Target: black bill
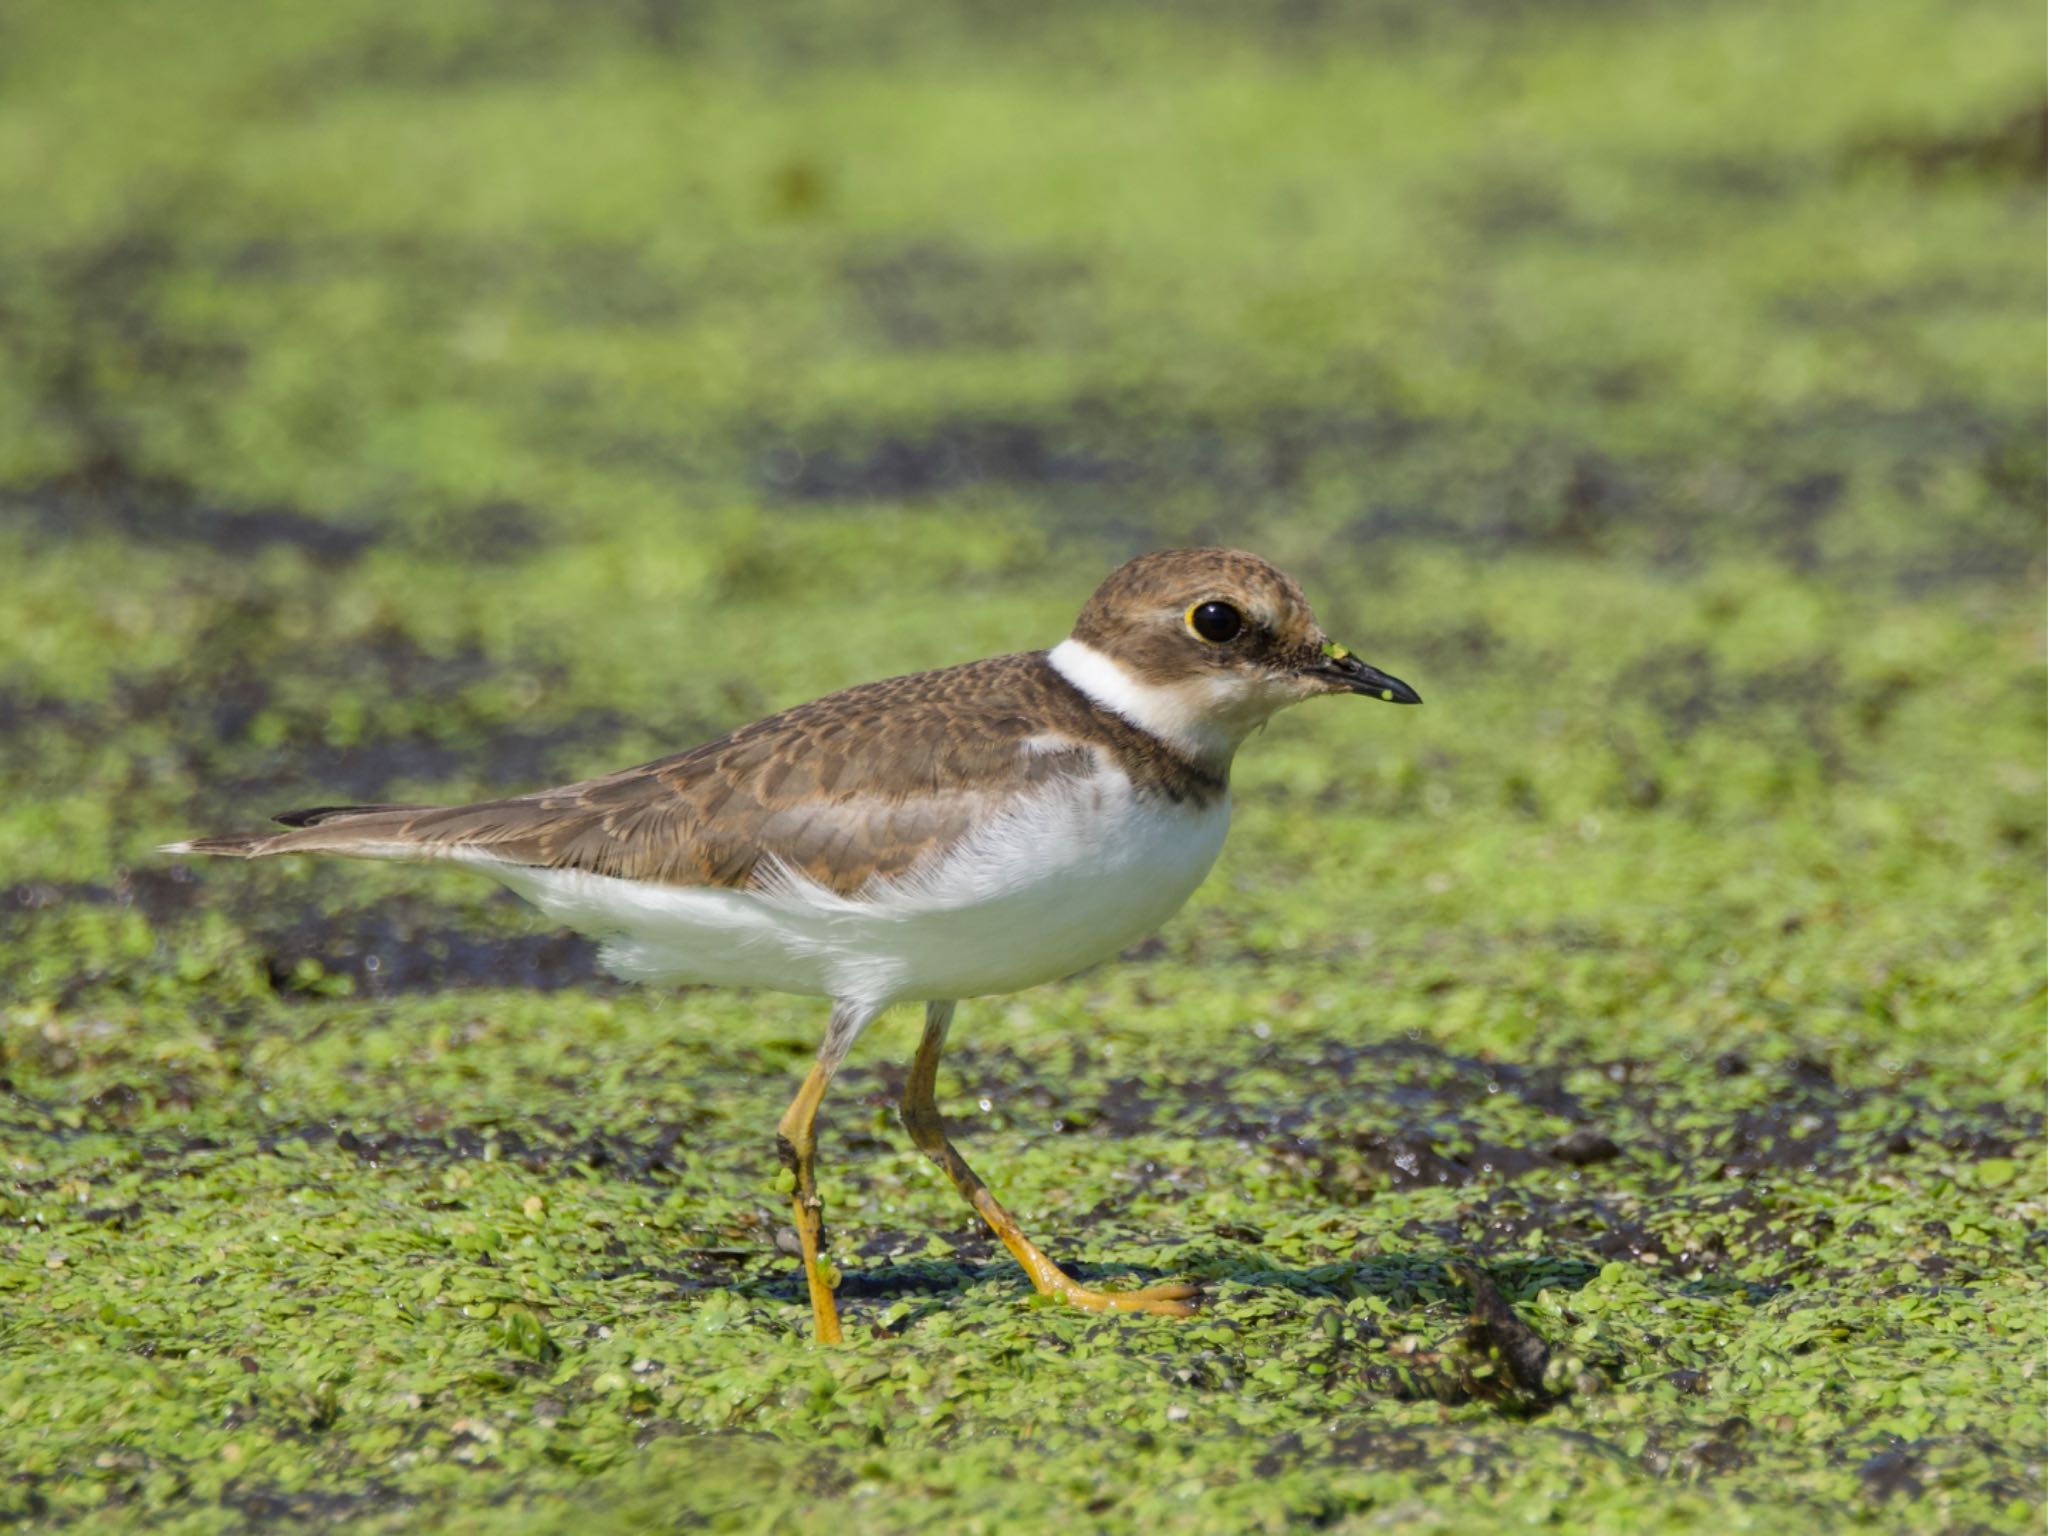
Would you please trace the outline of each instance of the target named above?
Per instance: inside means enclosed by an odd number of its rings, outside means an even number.
[[[1408,684],[1364,662],[1340,646],[1332,645],[1325,648],[1324,657],[1316,669],[1317,673],[1349,692],[1378,698],[1389,703],[1414,705],[1422,702],[1421,696]]]

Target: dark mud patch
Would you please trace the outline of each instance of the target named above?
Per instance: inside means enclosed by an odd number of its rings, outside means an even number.
[[[1462,183],[1440,194],[1448,215],[1466,227],[1478,239],[1490,246],[1532,237],[1588,241],[1608,238],[1608,232],[1582,218],[1557,182],[1506,171],[1493,163],[1480,163]]]
[[[688,1159],[677,1150],[701,1147],[710,1112],[674,1119],[647,1119],[637,1128],[596,1130],[539,1117],[517,1125],[450,1123],[446,1113],[427,1105],[404,1124],[336,1120],[275,1126],[237,1145],[272,1156],[287,1147],[335,1150],[370,1168],[436,1168],[468,1162],[504,1162],[538,1175],[583,1178],[597,1176],[646,1185],[667,1185],[687,1170]],[[14,1114],[0,1129],[62,1139],[82,1134],[132,1135],[137,1156],[160,1175],[174,1179],[193,1161],[228,1149],[213,1136],[163,1132],[134,1124],[142,1108],[190,1109],[190,1101],[162,1095],[154,1086],[115,1085],[81,1108],[83,1113],[38,1101],[11,1087],[0,1088]],[[91,1219],[127,1219],[124,1208],[100,1213]],[[17,1187],[39,1191],[47,1186],[26,1180]],[[438,1208],[457,1209],[459,1200]]]
[[[1828,175],[1826,167],[1812,158],[1796,160],[1782,155],[1742,155],[1722,152],[1662,158],[1651,167],[1651,173],[1664,180],[1696,191],[1708,199],[1754,205],[1778,201],[1804,194]]]
[[[408,301],[423,317],[444,318],[448,306],[486,294],[526,299],[554,323],[579,328],[661,327],[677,321],[692,307],[689,291],[653,262],[645,250],[629,242],[597,239],[548,241],[513,238],[470,240],[441,236],[330,233],[314,238],[263,238],[235,243],[184,247],[185,259],[226,283],[261,283],[284,288],[405,274]]]
[[[1161,1134],[1229,1139],[1291,1171],[1333,1212],[1369,1206],[1386,1191],[1437,1186],[1466,1192],[1454,1215],[1405,1222],[1395,1236],[1424,1250],[1512,1255],[1538,1244],[1547,1253],[1662,1265],[1708,1277],[1764,1256],[1796,1268],[1834,1228],[1831,1214],[1785,1202],[1787,1182],[1845,1178],[1916,1156],[2002,1159],[2040,1138],[2044,1118],[2033,1106],[1996,1101],[1936,1104],[1904,1087],[1860,1088],[1840,1086],[1825,1063],[1807,1057],[1718,1071],[1719,1080],[1747,1079],[1717,1116],[1636,1062],[1512,1063],[1463,1057],[1420,1043],[1393,1042],[1298,1053],[1265,1050],[1254,1060],[1256,1095],[1243,1091],[1238,1068],[1197,1075],[1114,1078],[1090,1094],[1052,1083],[1010,1052],[964,1049],[952,1064],[955,1097],[978,1101],[1003,1124],[1024,1130],[1128,1139]],[[1498,1097],[1519,1101],[1528,1133],[1502,1137]],[[902,1071],[892,1065],[874,1073],[883,1085],[868,1101],[889,1103],[901,1089]],[[1086,1047],[1077,1045],[1070,1081],[1089,1077]],[[972,1136],[973,1117],[955,1115],[954,1134]],[[1568,1090],[1565,1079],[1598,1081],[1598,1090]]]
[[[362,89],[440,93],[500,84],[528,84],[557,78],[574,63],[575,29],[544,25],[544,15],[526,7],[507,7],[501,24],[464,33],[388,22],[365,28],[291,70],[290,94],[318,95]]]
[[[985,486],[1026,493],[1051,528],[1136,549],[1205,538],[1212,542],[1241,541],[1245,505],[1299,489],[1311,480],[1354,471],[1423,436],[1423,426],[1391,412],[1339,411],[1278,403],[1249,406],[1238,412],[1176,410],[1145,399],[1086,397],[1039,417],[931,416],[896,423],[826,422],[798,432],[767,422],[741,435],[753,448],[757,483],[765,496],[797,501],[920,500]],[[1189,528],[1189,499],[1201,510],[1225,523]]]
[[[201,905],[204,891],[183,865],[164,868],[121,869],[108,883],[32,881],[21,882],[0,891],[0,932],[5,932],[13,918],[71,906],[116,907],[137,910],[154,925],[168,925]]]
[[[699,1145],[708,1113],[687,1119],[650,1123],[635,1131],[595,1131],[544,1120],[533,1121],[523,1128],[499,1125],[442,1127],[315,1124],[279,1132],[262,1139],[265,1151],[291,1140],[313,1147],[329,1145],[369,1166],[430,1166],[467,1161],[505,1161],[537,1174],[560,1173],[582,1175],[597,1172],[611,1178],[643,1184],[663,1184],[682,1171],[686,1160],[677,1157],[677,1148]]]
[[[1866,1493],[1879,1502],[1894,1498],[1917,1499],[1925,1490],[1921,1474],[1925,1470],[1922,1448],[1910,1443],[1900,1442],[1867,1457],[1857,1465],[1857,1475]]]
[[[206,906],[225,911],[245,929],[247,950],[255,953],[275,993],[289,999],[328,998],[338,993],[374,1000],[463,989],[518,988],[541,992],[575,989],[602,994],[625,990],[600,964],[598,943],[566,930],[510,933],[449,923],[445,906],[426,893],[398,892],[373,905],[330,910],[315,898],[284,922],[266,891],[198,881],[182,863],[163,871],[141,870],[124,874],[111,885],[26,883],[0,893],[0,936],[16,937],[36,921],[71,906],[123,907],[143,914],[173,950],[182,924]],[[36,995],[56,997],[66,1007],[94,989],[148,985],[147,975],[132,969],[111,973],[84,971],[54,979],[40,973],[30,981]]]
[[[1851,145],[1844,158],[1850,170],[1897,166],[1920,178],[1932,180],[1961,176],[2038,185],[2048,182],[2048,97],[2020,107],[1976,129],[1946,135],[1897,133],[1872,135]]]
[[[192,817],[206,831],[253,824],[296,803],[388,800],[399,786],[458,781],[469,794],[515,793],[571,778],[635,723],[603,708],[564,709],[567,669],[545,656],[489,654],[478,641],[432,651],[392,624],[336,640],[304,642],[303,615],[287,624],[287,608],[322,607],[329,595],[263,590],[224,601],[173,666],[115,674],[99,699],[0,687],[0,759],[30,781],[45,773],[58,743],[81,749],[130,748],[137,791],[145,798],[168,769],[201,786]],[[681,742],[717,734],[710,722],[686,721],[673,727]]]
[[[291,999],[332,997],[338,993],[374,1000],[470,988],[517,988],[545,992],[571,989],[610,994],[625,988],[601,967],[597,943],[566,930],[506,932],[448,922],[447,906],[428,892],[397,892],[369,905],[330,906],[331,882],[320,882],[312,895],[299,895],[282,913],[271,885],[231,878],[198,879],[191,864],[121,871],[112,882],[23,882],[0,891],[0,938],[19,938],[39,923],[74,907],[117,908],[141,913],[173,952],[184,924],[204,909],[223,911],[244,929],[246,950],[257,955],[275,993]],[[52,977],[43,966],[25,980],[35,995],[55,998],[66,1008],[91,991],[150,986],[148,967],[116,971],[84,970]],[[531,910],[506,891],[496,900],[529,916]]]
[[[2048,99],[2015,106],[2001,115],[1984,117],[1976,126],[1945,134],[1894,130],[1862,133],[1836,151],[1804,156],[1762,156],[1708,155],[1669,161],[1656,170],[1712,197],[1759,203],[1806,195],[1830,182],[1872,174],[1905,174],[1923,183],[1958,179],[2038,185],[2048,181]]]
[[[1659,1197],[1645,1197],[1646,1203],[1597,1188],[1580,1188],[1569,1194],[1531,1193],[1528,1185],[1516,1184],[1477,1192],[1450,1221],[1404,1221],[1397,1235],[1406,1243],[1457,1248],[1476,1243],[1482,1253],[1507,1255],[1521,1251],[1532,1237],[1540,1239],[1544,1252],[1572,1256],[1593,1265],[1616,1261],[1656,1264],[1676,1263],[1683,1269],[1715,1270],[1730,1254],[1721,1243],[1698,1251],[1668,1237],[1665,1230],[1676,1225],[1674,1205],[1656,1203]]]
[[[250,942],[263,951],[265,969],[275,990],[286,996],[326,996],[336,978],[345,978],[353,995],[376,999],[465,988],[519,987],[544,992],[573,988],[609,992],[620,988],[599,966],[597,944],[568,931],[514,935],[481,933],[444,923],[443,911],[429,896],[405,892],[374,905],[329,915],[310,916],[281,929],[254,929]]]
[[[892,1246],[872,1258],[864,1245],[862,1266],[843,1271],[837,1293],[841,1298],[867,1301],[924,1298],[938,1305],[972,1287],[992,1281],[1013,1283],[1023,1295],[1029,1295],[1029,1281],[1015,1263],[993,1243],[960,1250],[958,1257],[948,1260],[886,1262],[901,1238],[891,1238]],[[1095,1264],[1066,1262],[1062,1265],[1073,1278],[1089,1285],[1135,1283],[1147,1285],[1175,1280],[1176,1276],[1164,1268],[1146,1264]],[[805,1292],[800,1271],[772,1275],[763,1288],[796,1298]],[[896,1332],[913,1324],[914,1317],[899,1322]],[[911,1247],[923,1247],[922,1236]]]
[[[1026,496],[1049,529],[1093,542],[1112,557],[1179,542],[1242,542],[1247,507],[1277,512],[1305,500],[1350,496],[1355,510],[1334,523],[1331,539],[1383,559],[1401,545],[1455,549],[1491,557],[1526,551],[1690,571],[1728,553],[1768,557],[1807,576],[1920,591],[1979,582],[2017,583],[2041,568],[2039,418],[1938,399],[1902,411],[1823,405],[1781,422],[1731,422],[1711,457],[1673,453],[1626,455],[1582,436],[1536,431],[1509,442],[1482,423],[1415,421],[1392,409],[1265,404],[1196,412],[1138,398],[1086,398],[1036,417],[940,416],[885,422],[828,422],[796,431],[772,422],[739,431],[763,497],[810,504],[933,500],[991,487]],[[1971,515],[1898,529],[1883,509],[1899,490],[1960,475],[1984,493]],[[1599,396],[1608,383],[1584,381]]]
[[[492,565],[512,563],[544,549],[551,541],[549,521],[539,509],[522,501],[499,499],[458,506],[422,516],[420,530],[409,542],[425,556],[466,565]]]
[[[137,394],[154,393],[154,413],[195,429],[207,402],[240,382],[245,358],[240,343],[181,332],[167,322],[155,303],[160,282],[178,267],[179,245],[154,228],[131,226],[102,241],[51,254],[30,279],[31,301],[17,310],[0,303],[0,326],[24,338],[33,364],[25,376],[41,421],[73,441],[88,477],[95,466],[111,467],[115,480],[134,477],[127,465],[136,434],[132,401]]]
[[[1829,654],[1794,657],[1772,667],[1739,671],[1726,667],[1704,646],[1651,647],[1624,668],[1609,689],[1608,717],[1617,723],[1609,736],[1617,758],[1614,800],[1645,809],[1662,802],[1664,782],[1629,738],[1627,729],[1632,707],[1648,712],[1655,734],[1681,753],[1690,740],[1708,730],[1767,740],[1782,746],[1785,763],[1825,784],[1835,784],[1857,773],[1855,745],[1844,738],[1843,725],[1853,725],[1866,736],[1879,734],[1895,709],[1919,688],[1940,685],[1939,674],[1900,667],[1875,684],[1858,684],[1853,692],[1843,678],[1839,659]]]
[[[1574,1167],[1582,1167],[1612,1160],[1620,1156],[1620,1148],[1611,1137],[1582,1126],[1561,1138],[1550,1147],[1550,1155],[1559,1162]]]
[[[799,501],[896,500],[920,499],[977,485],[1030,488],[1098,486],[1128,479],[1136,469],[1076,436],[1034,422],[962,417],[901,431],[870,434],[830,429],[803,440],[771,439],[756,452],[757,475],[764,494]]]
[[[415,1503],[415,1497],[374,1479],[348,1491],[295,1488],[237,1481],[221,1489],[219,1505],[240,1515],[249,1530],[275,1530],[292,1526],[307,1529],[331,1528],[341,1522]]]
[[[1357,1425],[1342,1430],[1331,1439],[1325,1454],[1333,1461],[1382,1472],[1411,1476],[1422,1475],[1423,1484],[1449,1480],[1448,1472],[1432,1478],[1432,1469],[1444,1466],[1442,1448],[1417,1431],[1372,1425]],[[1298,1470],[1308,1458],[1307,1446],[1299,1434],[1290,1433],[1279,1438],[1255,1466],[1259,1475],[1273,1477]]]
[[[581,241],[531,253],[533,269],[541,276],[537,304],[552,319],[564,325],[596,329],[652,328],[674,325],[692,307],[686,292],[650,264],[638,249],[623,242]]]
[[[0,526],[20,526],[45,539],[111,537],[149,544],[193,546],[224,560],[245,561],[278,546],[298,549],[320,566],[336,568],[353,561],[378,540],[377,530],[326,521],[283,506],[238,507],[219,503],[181,479],[141,472],[117,452],[108,451],[63,475],[25,486],[0,490]]]
[[[542,0],[499,7],[485,20],[465,26],[445,21],[430,25],[394,20],[378,20],[291,68],[288,95],[297,96],[371,89],[435,94],[503,84],[528,84],[559,79],[608,56],[635,57],[706,47],[712,13],[688,0],[601,0],[577,7]],[[763,17],[768,36],[786,36],[804,59],[815,52],[815,27],[788,23],[786,33]]]
[[[591,743],[612,740],[631,728],[627,718],[613,711],[590,708],[544,729],[485,728],[450,739],[437,729],[375,737],[344,746],[316,745],[290,740],[218,776],[201,798],[200,805],[231,806],[239,826],[283,814],[310,798],[325,802],[382,803],[400,786],[423,784],[475,785],[456,792],[460,797],[521,793],[564,781],[591,752]],[[208,811],[208,821],[216,821],[224,812]]]
[[[1546,1165],[1544,1151],[1489,1142],[1472,1142],[1442,1151],[1436,1138],[1425,1133],[1362,1131],[1334,1138],[1296,1137],[1296,1148],[1305,1142],[1330,1148],[1315,1165],[1314,1182],[1329,1198],[1355,1201],[1375,1187],[1399,1189],[1421,1186],[1461,1186],[1486,1177],[1515,1177]]]
[[[1704,1160],[1719,1176],[1737,1179],[1770,1172],[1836,1172],[1929,1143],[1976,1156],[2003,1156],[2042,1131],[2044,1116],[2031,1106],[1995,1100],[1968,1106],[1932,1103],[1908,1089],[1840,1086],[1826,1062],[1803,1056],[1766,1065],[1728,1056],[1715,1068],[1721,1078],[1754,1075],[1768,1084],[1759,1101],[1731,1105],[1725,1120],[1705,1129],[1675,1124],[1697,1107],[1659,1080],[1646,1064],[1625,1059],[1521,1063],[1465,1056],[1419,1041],[1393,1041],[1296,1051],[1263,1046],[1244,1067],[1197,1074],[1109,1076],[1095,1091],[1077,1090],[1101,1065],[1078,1041],[1066,1072],[1050,1080],[1039,1065],[1005,1048],[966,1046],[948,1055],[952,1098],[982,1102],[998,1124],[1123,1140],[1162,1133],[1263,1144],[1308,1165],[1330,1158],[1326,1194],[1427,1184],[1466,1185],[1543,1168],[1580,1171],[1649,1154],[1681,1163]],[[1504,1143],[1480,1133],[1477,1111],[1501,1094],[1538,1113],[1541,1126],[1525,1143]],[[888,1104],[901,1094],[907,1068],[886,1063],[846,1070],[844,1091]],[[1565,1087],[1574,1078],[1598,1080],[1597,1096]],[[1854,1114],[1874,1102],[1890,1107],[1880,1121]],[[1239,1086],[1247,1068],[1260,1079],[1255,1095]]]
[[[844,265],[843,278],[879,342],[897,351],[1012,349],[1044,341],[1063,331],[1079,332],[1087,323],[1088,268],[1082,262],[976,250],[950,243],[924,240],[884,255],[859,258]]]

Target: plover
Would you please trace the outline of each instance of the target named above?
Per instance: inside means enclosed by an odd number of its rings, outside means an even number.
[[[1052,647],[866,684],[781,712],[682,754],[577,784],[475,804],[316,807],[276,816],[287,831],[197,838],[163,851],[254,858],[297,853],[452,863],[490,874],[566,925],[602,939],[610,968],[636,980],[762,987],[832,1000],[819,1055],[777,1127],[818,1340],[841,1340],[814,1172],[815,1117],[834,1074],[865,1027],[891,1003],[923,1001],[925,1025],[900,1107],[906,1130],[1006,1245],[1038,1291],[1088,1309],[1187,1315],[1195,1288],[1179,1283],[1118,1292],[1080,1285],[1031,1242],[952,1146],[935,1100],[936,1069],[958,999],[1011,992],[1068,975],[1118,952],[1170,918],[1209,872],[1228,827],[1228,775],[1237,746],[1281,708],[1320,694],[1353,694],[1414,705],[1417,693],[1326,637],[1297,583],[1256,555],[1214,548],[1149,553],[1114,570],[1085,605],[1069,637]]]

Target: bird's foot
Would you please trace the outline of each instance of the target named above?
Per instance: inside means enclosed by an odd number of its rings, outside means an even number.
[[[1091,1311],[1127,1311],[1159,1316],[1186,1317],[1195,1315],[1196,1309],[1190,1302],[1199,1295],[1199,1287],[1186,1283],[1168,1283],[1127,1290],[1093,1289],[1069,1280],[1065,1284],[1052,1286],[1048,1292],[1069,1304]]]

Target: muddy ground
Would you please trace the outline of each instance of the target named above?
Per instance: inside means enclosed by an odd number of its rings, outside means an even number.
[[[1109,7],[850,6],[770,22],[741,7],[350,4],[315,13],[30,7],[6,23],[0,189],[0,260],[0,1517],[32,1530],[763,1529],[2031,1531],[2042,1505],[2043,1013],[2044,137],[2038,23],[1977,6]],[[893,1122],[916,1020],[892,1014],[862,1042],[824,1113],[824,1195],[850,1348],[813,1348],[771,1135],[823,1021],[802,999],[629,988],[502,891],[445,871],[175,862],[153,845],[310,803],[471,798],[621,767],[851,681],[1056,641],[1101,573],[1136,550],[1191,540],[1250,545],[1299,574],[1329,629],[1426,696],[1421,711],[1332,702],[1285,716],[1241,755],[1231,846],[1189,910],[1117,963],[1019,997],[964,1004],[941,1086],[965,1152],[1044,1245],[1089,1279],[1198,1279],[1201,1314],[1181,1325],[1045,1307]]]

